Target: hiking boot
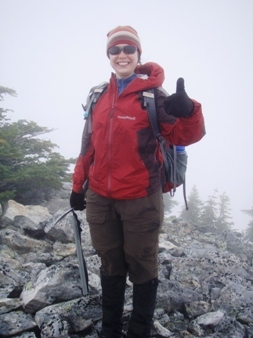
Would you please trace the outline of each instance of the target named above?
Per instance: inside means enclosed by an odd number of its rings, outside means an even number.
[[[122,317],[124,306],[124,299],[126,283],[126,276],[106,276],[101,273],[102,298],[102,309],[103,313],[102,324],[102,328],[99,338],[121,338],[122,334],[123,322]]]
[[[127,338],[146,338],[150,337],[152,326],[152,320],[155,308],[158,283],[158,279],[156,278],[144,284],[134,284],[133,289],[133,309],[129,323],[128,333],[127,334]]]

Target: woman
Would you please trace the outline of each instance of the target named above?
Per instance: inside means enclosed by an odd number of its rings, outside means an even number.
[[[140,40],[136,31],[131,26],[118,26],[107,34],[107,55],[114,72],[106,89],[96,104],[92,114],[92,129],[90,134],[86,123],[84,130],[81,153],[76,164],[73,176],[73,185],[70,201],[71,206],[80,211],[85,208],[83,184],[89,177],[89,186],[86,196],[86,211],[93,245],[101,259],[102,310],[103,314],[101,337],[117,338],[122,336],[122,316],[127,273],[133,285],[133,309],[129,323],[127,337],[150,337],[158,283],[158,239],[163,220],[163,204],[161,186],[161,177],[162,157],[151,127],[146,109],[141,104],[141,92],[155,87],[157,114],[162,135],[171,143],[186,146],[200,140],[204,134],[204,123],[200,104],[190,99],[185,92],[183,78],[178,81],[177,92],[169,97],[162,88],[156,88],[162,86],[164,79],[164,71],[160,66],[154,63],[139,64],[142,51]]]

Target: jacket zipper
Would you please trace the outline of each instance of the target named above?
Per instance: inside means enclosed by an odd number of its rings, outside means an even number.
[[[111,171],[112,173],[111,166],[111,153],[112,135],[112,128],[114,112],[115,102],[115,95],[113,95],[113,99],[112,106],[110,114],[109,129],[108,146],[108,168],[109,166],[108,175],[108,191],[110,194],[111,188]]]

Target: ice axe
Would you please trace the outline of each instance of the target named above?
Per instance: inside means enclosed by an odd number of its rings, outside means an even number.
[[[78,219],[77,215],[74,211],[74,207],[65,212],[55,221],[54,226],[68,214],[72,211],[73,217],[73,223],[74,237],[76,248],[77,257],[79,268],[81,283],[81,285],[82,295],[85,296],[89,293],[88,288],[88,274],[86,265],[85,261],[81,244],[81,232],[82,230],[80,224],[81,224],[79,219]]]

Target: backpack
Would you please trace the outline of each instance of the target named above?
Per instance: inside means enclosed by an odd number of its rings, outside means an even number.
[[[188,207],[186,196],[185,177],[187,166],[187,161],[188,157],[185,151],[177,152],[177,146],[173,145],[166,141],[160,133],[157,118],[155,98],[155,93],[154,88],[147,90],[142,92],[143,102],[143,107],[147,110],[154,135],[158,141],[163,158],[164,162],[164,165],[162,173],[162,180],[161,184],[163,193],[171,192],[169,194],[173,197],[176,191],[176,188],[183,185],[183,192],[186,210],[190,209]],[[84,110],[84,119],[88,119],[93,110],[95,105],[102,94],[108,86],[108,82],[104,82],[99,85],[92,88],[91,89],[87,98],[85,107],[83,104],[82,106]]]

